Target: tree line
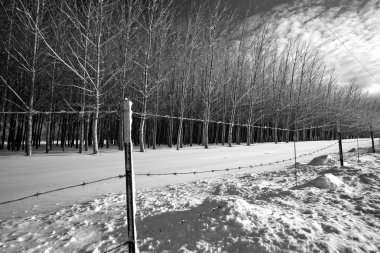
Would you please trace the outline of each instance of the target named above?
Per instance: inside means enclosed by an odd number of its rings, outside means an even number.
[[[122,115],[119,111],[124,98],[129,98],[133,103],[133,111],[140,112],[133,117],[132,139],[142,152],[147,146],[156,149],[157,145],[175,145],[178,150],[184,145],[201,144],[208,148],[209,143],[228,145],[269,141],[316,140],[336,138],[337,125],[353,125],[361,129],[369,124],[375,124],[375,113],[380,104],[364,92],[358,80],[352,80],[348,85],[339,86],[335,70],[326,64],[317,48],[299,36],[280,36],[277,22],[270,13],[252,15],[252,10],[236,10],[222,1],[194,1],[179,4],[169,0],[144,1],[78,0],[58,1],[36,0],[12,0],[1,3],[1,80],[0,147],[15,150],[23,149],[28,156],[46,140],[46,153],[55,145],[77,147],[80,153],[92,147],[94,154],[100,147],[118,144],[122,150]],[[348,135],[355,136],[359,131],[349,127]],[[4,112],[24,112],[19,114]]]

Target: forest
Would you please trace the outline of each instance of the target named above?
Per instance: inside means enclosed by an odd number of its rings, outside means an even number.
[[[0,148],[15,151],[23,150],[29,157],[34,149],[44,147],[47,153],[53,149],[76,148],[79,153],[90,150],[97,154],[101,148],[117,145],[121,150],[123,141],[122,103],[126,97],[133,102],[132,141],[142,153],[147,148],[155,149],[161,144],[178,150],[186,145],[201,144],[207,149],[211,143],[229,146],[236,144],[251,145],[256,142],[281,142],[335,139],[340,131],[345,138],[367,135],[370,128],[376,127],[379,102],[366,93],[358,79],[352,79],[349,84],[341,86],[333,66],[327,65],[318,49],[297,35],[280,36],[274,13],[255,13],[254,9],[239,10],[224,1],[198,1],[180,2],[165,0],[132,0],[128,1],[94,0],[50,0],[1,0],[0,13],[1,54],[0,59]]]

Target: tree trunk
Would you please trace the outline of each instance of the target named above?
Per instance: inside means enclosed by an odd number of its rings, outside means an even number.
[[[222,140],[222,144],[224,147],[225,142],[225,138],[226,126],[224,122],[221,124],[223,124],[222,127],[222,137],[221,135]]]
[[[91,139],[90,136],[90,119],[91,115],[89,111],[87,114],[86,121],[86,125],[85,142],[85,151],[88,151],[89,145],[89,140]]]
[[[98,128],[99,110],[99,92],[97,89],[95,92],[95,111],[93,121],[93,131],[92,135],[93,139],[93,154],[98,154],[99,151],[98,146]]]
[[[273,135],[275,144],[279,143],[278,142],[278,128],[277,130],[278,126],[278,120],[276,117],[274,124]]]
[[[193,125],[194,123],[191,119],[190,123],[190,127],[189,132],[190,130],[189,137],[189,143],[190,147],[193,146]]]
[[[123,111],[121,110],[119,114],[118,127],[118,148],[119,150],[123,150]]]
[[[37,0],[37,6],[35,22],[34,27],[34,35],[33,56],[31,70],[32,76],[30,85],[29,90],[29,101],[28,105],[29,109],[28,120],[27,144],[26,155],[31,157],[32,153],[32,133],[33,115],[34,97],[34,93],[36,78],[36,71],[37,57],[38,37],[38,33],[39,27],[38,29],[40,14],[40,2],[41,1]]]
[[[19,116],[17,113],[15,116],[15,121],[13,129],[14,129],[12,144],[12,150],[13,152],[16,151],[16,142],[18,127],[18,120]]]
[[[156,115],[153,120],[153,139],[152,148],[155,149],[156,149],[157,143],[157,134],[158,128],[157,126],[158,122]],[[158,100],[159,92],[157,88],[156,92],[155,105],[155,115],[159,114],[158,113]]]
[[[172,115],[169,119],[169,130],[168,143],[168,147],[172,148],[170,147],[172,147],[173,135],[173,120]]]
[[[204,122],[204,146],[207,150],[208,148],[208,139],[209,137],[208,132],[208,128],[209,124],[206,120],[206,122]]]
[[[145,151],[144,144],[144,135],[145,119],[146,121],[145,115],[145,111],[142,117],[141,117],[139,129],[139,140],[140,152],[144,152]],[[145,104],[144,108],[146,106]]]
[[[229,129],[228,136],[228,143],[229,147],[232,147],[232,137],[234,122],[235,114],[236,110],[235,112],[235,106],[233,106],[231,114]]]
[[[181,145],[181,141],[183,133],[183,118],[181,117],[180,119],[177,138],[176,150],[180,150],[179,149]]]
[[[239,126],[237,126],[236,135],[236,144],[239,145],[241,144],[241,127]]]
[[[218,138],[219,140],[219,123],[216,123],[215,139],[215,144],[218,145],[218,140],[219,142]]]

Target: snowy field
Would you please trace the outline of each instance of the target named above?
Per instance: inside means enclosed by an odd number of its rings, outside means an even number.
[[[355,153],[346,153],[346,167],[338,169],[337,154],[332,154],[327,164],[318,166],[300,165],[298,169],[302,187],[294,188],[294,171],[290,162],[242,171],[188,176],[136,177],[137,193],[137,224],[139,247],[142,252],[311,252],[378,252],[380,248],[380,210],[379,155],[362,155],[359,164]],[[52,194],[1,206],[0,252],[106,252],[126,241],[124,180],[116,180],[109,182]],[[67,153],[38,154],[31,158],[15,155],[1,156],[0,173],[0,202],[41,191],[123,173],[123,152],[108,151],[96,156]],[[267,144],[250,146],[236,146],[232,148],[213,146],[208,151],[196,146],[179,151],[164,149],[144,153],[134,152],[135,173],[172,172],[230,168],[289,159],[293,156],[293,143]],[[298,154],[309,153],[330,145],[335,142],[322,141],[297,143]],[[297,160],[302,163],[308,163],[315,156],[337,152],[337,144],[328,149]],[[356,147],[356,143],[345,139],[344,151]],[[361,139],[360,146],[369,146],[370,141]],[[124,248],[117,248],[114,252],[124,252]],[[325,173],[324,177],[311,181]]]
[[[100,154],[94,156],[89,153],[85,155],[79,154],[74,150],[62,152],[55,147],[52,153],[45,155],[43,146],[30,157],[25,157],[22,152],[13,153],[0,152],[0,202],[8,201],[40,192],[90,181],[124,174],[124,152],[113,149],[102,149]],[[279,161],[294,157],[293,148],[293,143],[266,143],[262,144],[255,144],[249,147],[242,145],[229,148],[225,146],[211,146],[206,150],[201,146],[186,147],[178,152],[174,149],[162,148],[155,150],[148,149],[145,153],[137,152],[138,148],[133,152],[134,166],[135,173],[156,173],[198,171],[230,168]],[[108,193],[120,193],[125,192],[125,179],[119,179],[87,186],[82,188],[70,189],[6,205],[0,206],[0,220],[5,220],[11,218],[23,217],[57,210],[64,206],[83,201],[88,201]],[[156,187],[174,183],[183,183],[222,175],[228,172],[218,172],[220,173],[206,174],[148,177],[144,176],[136,177],[136,186],[138,190]],[[338,141],[319,141],[315,142],[297,142],[297,154],[304,154],[330,146]],[[277,170],[294,162],[290,162],[244,170],[241,172]],[[355,140],[344,140],[343,147],[345,152],[356,146]],[[338,152],[338,145],[334,145],[325,150],[312,155],[317,155]],[[362,146],[371,144],[369,139],[360,139],[359,144]],[[306,162],[313,156],[306,156],[298,160]]]

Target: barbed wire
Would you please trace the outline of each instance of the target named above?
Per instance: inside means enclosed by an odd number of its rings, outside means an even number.
[[[216,204],[206,209],[205,208],[197,212],[189,213],[188,215],[182,216],[172,220],[171,226],[160,226],[155,228],[141,229],[140,233],[144,239],[147,235],[152,236],[159,234],[166,233],[171,227],[179,225],[187,226],[195,224],[201,220],[208,217],[213,217],[212,215],[219,212],[223,207]],[[294,188],[291,185],[296,181],[291,179],[295,176],[293,176],[293,172],[278,175],[279,174],[273,174],[277,171],[268,171],[266,172],[258,173],[257,175],[261,175],[264,177],[256,177],[256,175],[252,176],[251,180],[254,181],[262,180],[263,178],[278,177],[287,178],[287,181],[283,181],[286,188],[287,186],[290,189]],[[305,183],[305,181],[311,180],[311,176],[303,176],[300,181],[301,182]],[[265,197],[267,192],[263,189],[258,196],[260,198]],[[322,171],[326,171],[332,167],[328,167]],[[281,171],[287,171],[287,168]]]
[[[286,159],[268,163],[262,163],[254,165],[245,166],[241,166],[233,168],[217,169],[201,171],[183,172],[156,173],[135,173],[134,176],[154,176],[175,175],[173,176],[180,175],[192,175],[210,173],[225,171],[232,171],[245,169],[272,165],[281,163],[293,160],[295,158],[289,158],[291,159]],[[32,198],[51,193],[79,187],[84,187],[88,185],[110,180],[117,179],[125,178],[125,174],[123,175],[114,176],[87,182],[83,181],[83,183],[73,185],[59,188],[42,192],[38,192],[30,195],[8,201],[0,202],[0,206],[1,205],[7,204],[27,199]],[[315,153],[328,148],[337,144],[335,143],[328,146],[314,151],[309,153],[303,154],[297,157],[297,158]]]
[[[267,163],[263,163],[251,165],[235,167],[231,168],[218,169],[206,170],[199,171],[179,172],[157,173],[135,173],[135,176],[162,176],[175,175],[173,176],[182,175],[192,175],[209,173],[222,172],[226,172],[240,170],[251,168],[262,167],[277,164],[286,162],[294,160],[294,156],[293,158],[285,159]],[[302,154],[296,157],[297,158],[301,158],[302,157],[311,155],[329,148],[337,144],[338,143],[333,143],[323,148],[316,150],[312,152]]]
[[[210,217],[217,212],[222,209],[222,206],[215,205],[207,209],[203,209],[197,212],[189,213],[189,215],[183,216],[177,219],[174,219],[170,226],[180,225],[187,226],[195,224],[204,218]],[[289,172],[289,174],[280,174],[280,176],[277,174],[272,174],[277,172],[275,171],[268,171],[266,172],[258,173],[268,178],[274,176],[287,178],[287,181],[285,181],[285,186],[291,189],[293,184],[295,181],[293,178],[292,172]],[[165,233],[171,228],[167,227],[163,227],[159,227],[146,229],[141,229],[140,233],[143,235],[142,237],[149,235],[152,236],[159,234]],[[310,175],[313,176],[313,174],[308,175],[302,177],[304,178],[299,179],[300,183],[304,184],[304,183],[309,181],[314,177],[310,177]],[[105,252],[110,252],[124,246],[122,245]],[[252,181],[260,180],[260,178],[253,176]],[[266,192],[262,191],[259,198],[265,196]],[[328,166],[327,168],[321,171],[327,171],[331,169],[331,166]],[[128,243],[124,243],[125,246]]]
[[[362,142],[367,142],[372,140],[369,139],[364,139],[366,140],[361,139],[357,140],[356,138],[355,140],[349,141],[342,141],[343,144],[356,143],[357,141]]]
[[[63,110],[59,111],[43,111],[21,112],[0,112],[0,114],[31,114],[29,113],[36,114],[43,114],[47,115],[52,114],[73,114],[82,115],[94,113],[94,111],[66,111]],[[136,116],[145,117],[167,118],[168,119],[176,119],[180,120],[181,119],[187,121],[192,121],[203,122],[207,120],[196,118],[192,118],[175,116],[165,115],[152,114],[148,113],[133,112],[132,114]],[[214,123],[230,125],[247,127],[250,126],[255,128],[259,128],[288,131],[296,131],[294,130],[282,128],[276,128],[268,126],[259,126],[251,124],[241,124],[237,123],[225,122],[213,120],[208,120],[209,123]],[[99,111],[100,114],[106,114],[119,113],[122,111],[113,110],[109,110],[111,111]]]
[[[226,122],[214,120],[207,120],[208,123],[212,123],[230,125],[235,126],[246,127],[250,127],[260,129],[265,129],[294,132],[306,130],[317,129],[332,127],[336,127],[338,124],[330,124],[314,126],[298,128],[299,129],[293,129],[277,127],[265,126],[260,126],[252,124],[245,124],[230,122]],[[47,115],[52,114],[77,114],[78,116],[82,116],[86,114],[91,114],[96,112],[94,111],[68,111],[63,110],[59,111],[39,111],[17,112],[0,112],[0,114],[43,114]],[[143,117],[148,117],[161,118],[181,120],[188,121],[205,122],[205,119],[194,118],[166,115],[153,114],[149,113],[133,112],[132,114],[136,116]],[[108,114],[119,113],[122,111],[114,110],[109,110],[107,111],[99,111],[99,114]],[[358,126],[356,126],[345,124],[339,124],[343,127],[358,128]],[[360,129],[364,129],[367,127],[360,127]],[[376,131],[379,129],[373,129]]]
[[[272,162],[255,164],[254,165],[240,166],[231,168],[217,169],[205,170],[185,172],[179,172],[157,173],[135,173],[134,176],[167,176],[171,175],[175,176],[180,175],[193,175],[210,173],[221,172],[225,172],[241,170],[254,168],[261,167],[283,163],[291,161],[295,159],[293,156],[292,158],[280,160]],[[113,176],[101,179],[85,182],[84,180],[82,183],[46,191],[33,194],[15,199],[2,202],[0,202],[0,205],[3,205],[24,200],[27,199],[37,197],[55,192],[61,191],[74,188],[83,187],[88,185],[102,182],[111,180],[124,178],[125,174],[123,175]],[[312,151],[313,152],[303,153],[295,158],[300,158],[312,155],[319,152],[327,149],[339,143],[335,142],[325,147]]]
[[[109,177],[92,181],[85,182],[84,180],[81,184],[70,185],[72,186],[61,187],[56,189],[55,189],[42,192],[38,192],[34,194],[11,200],[2,202],[0,202],[0,205],[8,204],[11,203],[27,199],[37,197],[51,193],[65,190],[79,187],[83,187],[88,185],[98,183],[115,179],[119,178],[120,179],[125,177],[125,175],[119,175],[117,176]]]

